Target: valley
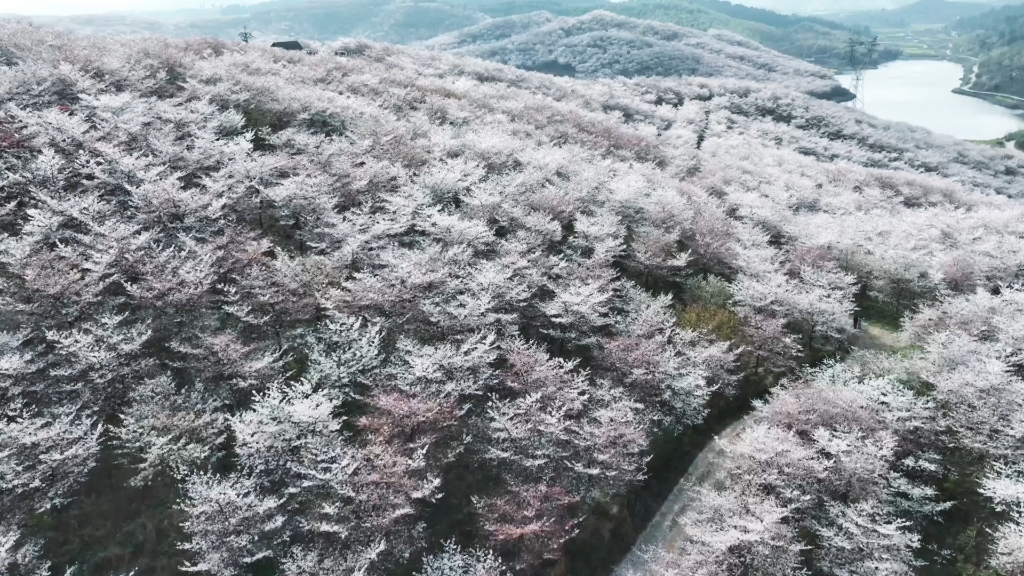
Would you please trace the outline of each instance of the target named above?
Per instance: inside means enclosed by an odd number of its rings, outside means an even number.
[[[985,140],[994,139],[1024,128],[1024,118],[1010,110],[974,97],[954,93],[961,81],[962,67],[956,63],[937,60],[902,60],[882,65],[876,69],[867,70],[864,75],[864,96],[863,109],[868,113],[883,119],[910,123],[930,129],[934,132],[968,140]],[[840,80],[848,89],[852,84],[851,75],[839,75]]]
[[[869,27],[881,47],[889,47],[901,53],[900,61],[890,63],[874,59],[864,74],[864,101],[857,104],[869,112],[883,118],[917,124],[941,133],[979,142],[991,142],[1001,147],[1016,140],[1005,136],[1019,130],[1023,119],[1024,98],[1015,93],[1011,80],[1017,74],[999,62],[1012,55],[1012,29],[1015,15],[1023,9],[1017,6],[994,7],[988,4],[942,0],[920,0],[898,7],[869,11],[827,14],[831,18],[848,25]],[[840,67],[840,79],[846,88],[853,87],[853,73]],[[1004,31],[996,32],[994,27],[1002,27]]]

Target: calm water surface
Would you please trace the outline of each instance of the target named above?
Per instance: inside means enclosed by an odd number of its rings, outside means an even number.
[[[865,71],[864,111],[880,118],[918,125],[939,133],[972,140],[994,139],[1024,128],[1024,119],[1009,110],[976,98],[954,94],[950,91],[959,86],[963,67],[950,61],[906,60],[884,64],[877,69]],[[848,75],[841,75],[837,77],[843,85],[849,88],[853,79]]]

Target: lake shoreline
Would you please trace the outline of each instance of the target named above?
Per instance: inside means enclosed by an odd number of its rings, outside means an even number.
[[[952,89],[952,93],[960,95],[979,99],[1000,107],[1015,111],[1024,112],[1024,102],[1019,102],[1003,98],[997,95],[978,92],[966,89],[962,87]]]
[[[963,88],[964,69],[962,64],[948,60],[926,59],[901,59],[864,72],[864,112],[883,119],[911,124],[963,140],[986,141],[1002,138],[1011,133],[1024,129],[1024,117],[1016,110],[971,93]],[[835,76],[848,89],[853,81],[850,73]]]

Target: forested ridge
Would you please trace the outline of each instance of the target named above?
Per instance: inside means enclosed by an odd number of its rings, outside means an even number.
[[[127,34],[147,33],[181,37],[208,36],[232,40],[244,26],[253,31],[258,41],[296,38],[313,41],[328,41],[341,37],[358,37],[376,41],[407,44],[418,42],[485,22],[490,19],[524,15],[538,11],[546,11],[559,16],[578,17],[597,10],[611,11],[621,16],[671,24],[704,31],[715,30],[729,31],[791,56],[833,67],[841,66],[845,59],[845,44],[851,33],[868,34],[862,27],[850,28],[845,25],[819,18],[782,14],[718,0],[632,0],[628,2],[612,3],[605,0],[442,0],[431,2],[396,0],[297,0],[261,2],[246,6],[236,5],[222,9],[220,15],[160,19],[156,18],[104,15],[35,19],[40,23],[88,32]],[[899,57],[899,50],[884,48],[877,56],[881,62]]]
[[[735,34],[719,31],[707,33],[687,28],[624,17],[603,10],[592,12],[580,17],[559,17],[544,11],[495,19],[429,40],[421,45],[435,49],[492,60],[525,69],[586,78],[613,77],[720,77],[767,82],[791,88],[820,98],[851,99],[853,95],[839,84],[830,71],[776,52]]]
[[[863,27],[852,27],[821,18],[779,13],[720,0],[632,0],[628,2],[611,3],[598,0],[558,0],[553,2],[540,0],[477,0],[469,4],[486,15],[496,18],[520,15],[535,11],[546,11],[557,15],[578,17],[596,10],[610,11],[621,16],[680,26],[705,31],[715,30],[732,32],[780,52],[825,66],[838,67],[845,61],[844,46],[850,35],[869,34]],[[898,50],[884,47],[877,57],[882,62],[895,59],[900,55]]]
[[[973,90],[1008,94],[1019,97],[1024,97],[1024,7],[1017,5],[1011,5],[992,10],[976,16],[961,19],[950,26],[960,37],[959,46],[962,52],[979,58]]]
[[[837,20],[849,25],[859,24],[882,29],[909,29],[919,26],[945,26],[953,24],[962,19],[980,15],[993,9],[991,5],[975,2],[967,2],[955,0],[919,0],[896,8],[847,13],[838,16]]]
[[[0,24],[0,510],[0,575],[60,574],[365,575],[483,576],[572,573],[566,554],[595,510],[617,506],[644,479],[656,438],[686,435],[717,406],[753,402],[758,428],[734,441],[729,481],[707,487],[681,521],[690,537],[681,548],[649,552],[668,574],[970,574],[1024,570],[1021,445],[1024,434],[1024,317],[1020,285],[1024,264],[1024,157],[885,122],[761,78],[561,78],[443,52],[352,40],[329,44],[314,55],[213,40],[79,36],[20,24]],[[902,332],[898,352],[854,352],[850,348],[853,312]]]

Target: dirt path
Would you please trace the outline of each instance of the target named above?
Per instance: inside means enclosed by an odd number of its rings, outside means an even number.
[[[672,549],[677,546],[680,538],[678,525],[675,520],[688,509],[690,488],[695,484],[706,484],[714,479],[718,470],[717,462],[723,457],[722,441],[736,438],[753,420],[753,413],[732,424],[707,445],[690,466],[686,474],[667,499],[665,503],[626,556],[615,569],[612,576],[634,576],[648,573],[647,560],[644,556],[644,550]]]
[[[706,484],[714,480],[720,468],[718,464],[727,455],[722,446],[722,442],[735,438],[754,422],[757,413],[751,413],[732,424],[707,445],[694,461],[683,478],[676,487],[627,555],[614,570],[612,576],[664,576],[654,574],[649,567],[644,551],[671,550],[679,545],[681,535],[676,519],[687,510],[690,499],[690,494],[692,486]],[[852,334],[849,341],[853,348],[893,352],[901,347],[896,333],[864,321],[863,329]]]
[[[899,339],[897,334],[880,326],[864,321],[862,330],[856,332],[850,336],[849,342],[852,347],[864,350],[877,350],[889,352],[897,351],[901,346]]]

